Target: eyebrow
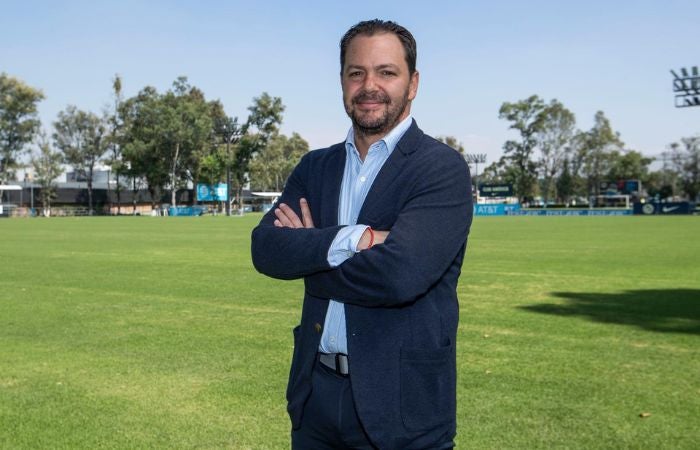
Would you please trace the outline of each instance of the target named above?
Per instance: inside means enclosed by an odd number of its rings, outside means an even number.
[[[394,64],[387,63],[389,64],[382,64],[372,67],[372,69],[377,70],[389,69],[396,70],[400,70],[400,67]],[[349,64],[351,65],[346,66],[345,71],[349,70],[356,69],[366,70],[366,67],[364,66],[353,64]]]

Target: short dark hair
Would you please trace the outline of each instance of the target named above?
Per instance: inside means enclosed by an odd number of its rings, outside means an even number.
[[[411,76],[416,70],[417,49],[416,42],[412,34],[404,27],[394,22],[375,19],[366,21],[359,22],[348,30],[340,41],[340,52],[341,74],[344,67],[346,52],[348,46],[352,39],[359,35],[372,36],[379,33],[393,33],[400,41],[404,49],[405,57],[409,70]]]

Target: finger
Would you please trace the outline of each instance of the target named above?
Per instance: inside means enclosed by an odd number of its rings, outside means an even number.
[[[285,204],[281,204],[280,207],[281,210],[290,222],[293,228],[300,228],[304,227],[304,226],[300,218],[292,208]]]
[[[303,223],[306,228],[314,228],[314,224],[309,205],[305,198],[300,198],[300,206],[302,215],[302,219]]]
[[[291,221],[286,215],[280,208],[276,208],[274,212],[277,219],[280,223],[282,227],[293,227],[293,225]]]
[[[280,220],[275,220],[274,222],[274,226],[279,227],[283,227],[282,222],[281,224]]]
[[[275,221],[275,225],[278,226],[282,227],[289,226],[284,222],[288,222],[285,215],[281,212],[279,208],[274,209],[274,213],[277,218]]]
[[[279,208],[281,211],[291,223],[290,227],[296,228],[300,228],[304,227],[304,226],[297,214],[286,204],[280,204]]]

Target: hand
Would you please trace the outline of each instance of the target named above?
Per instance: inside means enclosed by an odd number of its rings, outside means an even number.
[[[357,250],[360,251],[368,249],[371,238],[371,235],[369,229],[366,229],[360,239],[357,246]],[[389,231],[385,231],[371,230],[374,234],[374,240],[372,246],[384,243],[389,234]]]
[[[314,225],[310,209],[308,203],[305,198],[300,198],[300,207],[302,215],[301,220],[292,208],[282,202],[275,210],[274,213],[277,218],[274,222],[275,227],[304,228],[314,228]]]

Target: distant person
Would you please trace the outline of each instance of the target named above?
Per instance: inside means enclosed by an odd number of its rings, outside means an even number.
[[[452,449],[456,432],[456,335],[458,323],[458,304],[456,291],[472,217],[471,184],[467,165],[459,153],[423,133],[409,113],[418,89],[419,74],[416,70],[416,43],[409,30],[391,21],[372,20],[358,23],[345,34],[340,43],[341,81],[344,105],[352,125],[344,142],[307,154],[293,171],[278,202],[252,233],[252,256],[255,267],[264,274],[281,279],[304,278],[305,292],[300,325],[294,329],[294,352],[287,391],[288,409],[292,424],[291,440],[293,449]]]

